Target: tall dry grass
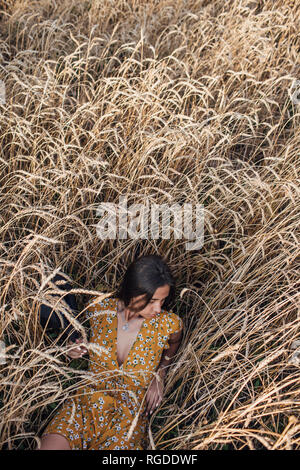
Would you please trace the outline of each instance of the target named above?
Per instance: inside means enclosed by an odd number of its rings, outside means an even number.
[[[57,339],[43,333],[37,318],[38,305],[50,297],[49,277],[59,268],[72,278],[82,312],[94,291],[113,293],[128,263],[140,254],[158,253],[166,256],[178,281],[178,295],[173,310],[183,316],[185,327],[184,340],[168,375],[165,401],[150,422],[150,447],[160,449],[300,449],[299,391],[300,379],[299,283],[299,105],[291,99],[292,85],[299,76],[299,2],[280,0],[253,1],[243,0],[122,1],[118,0],[55,1],[57,0],[0,2],[0,78],[5,84],[6,102],[0,105],[1,155],[1,333],[6,345],[6,363],[0,366],[0,442],[3,449],[32,449],[39,445],[39,433],[65,398],[89,378],[86,361],[68,363],[63,356],[65,349]],[[96,233],[98,203],[117,202],[125,193],[130,203],[202,203],[205,208],[205,237],[202,249],[186,252],[184,239],[132,240],[100,240]],[[63,311],[70,317],[67,307],[62,304]],[[81,317],[74,322],[82,328]]]

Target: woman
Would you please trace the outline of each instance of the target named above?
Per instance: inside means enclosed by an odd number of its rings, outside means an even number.
[[[115,449],[124,449],[141,450],[147,447],[147,418],[159,405],[163,397],[165,375],[172,358],[178,349],[182,335],[182,321],[177,315],[161,306],[167,307],[174,296],[174,280],[169,268],[160,256],[156,255],[141,256],[129,266],[115,298],[109,298],[97,303],[95,297],[88,307],[86,317],[89,321],[91,332],[89,353],[89,369],[97,379],[97,385],[86,385],[82,391],[65,401],[43,433],[41,441],[41,450],[59,449],[72,450],[88,449],[92,450]],[[71,358],[79,358],[88,351],[81,339],[76,339],[76,344],[68,354]],[[75,343],[69,341],[70,346]]]

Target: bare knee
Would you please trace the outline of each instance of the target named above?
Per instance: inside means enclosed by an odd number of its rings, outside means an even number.
[[[54,433],[50,433],[41,437],[41,446],[38,450],[71,450],[71,448],[69,442],[67,438],[59,434]]]

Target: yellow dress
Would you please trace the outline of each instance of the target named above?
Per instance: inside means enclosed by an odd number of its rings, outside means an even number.
[[[86,318],[89,322],[91,331],[90,343],[94,343],[93,351],[89,350],[89,370],[96,379],[96,384],[86,385],[66,400],[56,413],[42,434],[57,433],[66,437],[72,450],[119,450],[123,449],[140,450],[147,448],[147,418],[144,413],[146,403],[145,396],[148,387],[160,362],[163,350],[169,348],[168,339],[171,334],[182,329],[182,320],[174,312],[163,310],[152,320],[144,319],[138,334],[123,364],[119,367],[116,354],[118,320],[117,315],[117,298],[109,298],[95,304],[96,296],[90,303],[86,312]]]

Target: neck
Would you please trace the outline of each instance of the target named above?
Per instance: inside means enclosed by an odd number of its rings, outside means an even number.
[[[130,311],[130,309],[124,305],[123,301],[119,300],[118,299],[117,306],[117,312],[120,313],[124,313],[124,315],[125,321],[129,321],[135,318],[136,319],[140,319],[142,318],[139,314],[138,312],[134,312]]]

